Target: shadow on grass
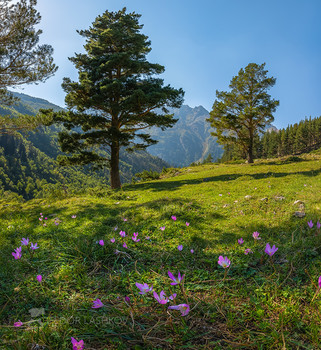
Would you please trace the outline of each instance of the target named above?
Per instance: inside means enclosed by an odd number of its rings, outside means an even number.
[[[234,181],[238,179],[242,180],[242,177],[247,180],[250,178],[257,180],[271,178],[280,178],[289,176],[294,175],[301,175],[305,176],[310,177],[318,176],[321,172],[321,168],[313,170],[306,171],[286,172],[269,172],[265,173],[245,174],[230,174],[214,176],[209,177],[201,179],[190,179],[166,181],[158,181],[125,186],[127,191],[131,191],[144,190],[142,191],[150,190],[154,192],[167,191],[171,191],[176,190],[180,188],[185,185],[198,185],[202,183],[207,183],[223,181]]]

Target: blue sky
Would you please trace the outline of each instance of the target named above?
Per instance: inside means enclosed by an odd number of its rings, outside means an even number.
[[[274,125],[280,128],[299,121],[307,116],[321,116],[321,0],[315,0],[181,0],[57,0],[38,0],[37,8],[43,18],[39,26],[43,31],[40,42],[53,45],[55,62],[60,67],[56,75],[42,84],[25,86],[23,90],[17,88],[16,91],[43,98],[63,107],[65,94],[61,87],[63,76],[77,81],[77,72],[68,58],[79,52],[83,52],[84,39],[75,31],[79,29],[87,29],[97,16],[107,10],[116,11],[124,7],[142,15],[139,23],[144,24],[142,32],[150,38],[152,51],[148,56],[148,60],[165,66],[165,72],[161,77],[169,84],[176,88],[182,87],[185,91],[185,103],[192,107],[202,105],[209,111],[214,103],[216,90],[228,90],[230,79],[250,62],[265,63],[270,76],[276,77],[276,84],[270,91],[271,96],[281,101],[275,116]]]

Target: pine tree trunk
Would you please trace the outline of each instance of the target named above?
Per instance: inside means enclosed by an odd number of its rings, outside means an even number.
[[[111,147],[110,169],[110,171],[111,189],[117,189],[121,188],[120,174],[119,171],[119,142],[117,141],[113,141]]]
[[[252,163],[254,162],[253,159],[253,138],[250,138],[250,140],[248,150],[248,156],[247,154],[248,158],[247,156],[248,160],[247,158],[248,163]]]

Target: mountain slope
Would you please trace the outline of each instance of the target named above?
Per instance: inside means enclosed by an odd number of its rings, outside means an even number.
[[[201,106],[193,108],[185,105],[178,109],[174,109],[172,112],[178,121],[173,127],[164,131],[158,128],[153,128],[151,131],[152,136],[159,141],[157,144],[149,147],[148,152],[163,159],[170,164],[176,166],[186,166],[194,162],[203,161],[210,153],[214,161],[220,158],[223,153],[223,147],[217,143],[215,138],[210,134],[212,130],[209,123],[205,121],[209,116],[209,112]]]

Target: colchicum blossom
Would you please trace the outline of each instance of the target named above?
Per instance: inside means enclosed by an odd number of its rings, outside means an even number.
[[[177,220],[176,216],[171,216],[171,218],[174,222],[175,221]]]
[[[246,248],[248,249],[245,249],[244,254],[247,255],[250,253],[254,253],[253,252],[250,248]]]
[[[83,350],[84,348],[84,342],[83,340],[77,341],[75,338],[71,337],[71,341],[73,346],[73,350]]]
[[[165,230],[165,226],[161,226],[163,227],[160,227],[160,230],[164,231]]]
[[[71,218],[74,219],[76,218],[76,215],[72,215]]]
[[[120,231],[119,233],[121,237],[125,237],[126,235],[125,231]]]
[[[136,242],[139,242],[140,240],[141,239],[137,239],[138,233],[135,233],[134,231],[133,235],[132,240]]]
[[[318,283],[320,289],[321,287],[321,275],[318,280]]]
[[[96,308],[95,309],[103,307],[104,305],[101,301],[100,299],[97,299],[93,301],[93,305],[92,308]]]
[[[42,281],[42,275],[37,275],[36,278],[39,283],[43,282]]]
[[[36,242],[34,245],[31,241],[31,245],[30,248],[31,250],[35,250],[39,248],[39,245],[38,247]]]
[[[273,245],[272,249],[269,243],[266,244],[265,253],[268,254],[270,256],[274,255],[274,253],[279,249],[274,246],[276,245]]]
[[[154,291],[153,294],[154,298],[161,304],[165,304],[169,302],[169,298],[167,298],[164,291],[161,291],[159,295]]]
[[[20,320],[14,323],[14,327],[21,327],[23,324]]]
[[[169,278],[173,281],[171,284],[171,285],[175,285],[180,284],[182,280],[183,280],[185,275],[181,276],[180,272],[178,272],[178,276],[176,279],[175,276],[169,271],[168,270],[168,274]]]
[[[12,254],[16,260],[21,258],[22,254],[21,256],[21,251],[22,247],[18,247],[20,248],[16,248],[14,252],[12,252]]]
[[[308,220],[308,224],[309,228],[312,228],[313,227],[313,223],[311,219],[309,222]]]
[[[194,251],[192,248],[190,251],[193,255]]]
[[[182,251],[183,247],[183,245],[180,245],[177,247],[179,251]]]
[[[139,294],[144,295],[147,293],[152,291],[153,290],[153,286],[149,287],[147,283],[145,283],[141,284],[136,282],[135,284],[138,289],[140,290]]]
[[[127,249],[128,247],[126,243],[123,243],[123,247]]]
[[[261,234],[258,232],[253,232],[253,235],[252,235],[255,240],[258,240],[262,238],[258,236]]]
[[[227,257],[219,256],[218,263],[218,264],[224,268],[228,268],[229,267],[231,262]]]
[[[189,305],[187,304],[181,304],[177,305],[169,306],[168,309],[178,310],[180,311],[182,316],[186,316],[189,313],[190,309]]]
[[[317,224],[317,229],[320,229],[321,228],[321,224],[318,220],[317,222],[316,226]]]
[[[241,246],[244,242],[243,238],[242,238],[238,239],[239,246],[240,244]]]
[[[25,239],[27,238],[22,238],[21,243],[23,245],[27,246],[29,243],[29,238]]]
[[[190,224],[191,223],[186,222],[186,223],[187,228]]]
[[[114,243],[115,242],[115,238],[111,238],[110,241],[112,243]]]
[[[99,245],[104,246],[104,241],[102,240],[100,240],[98,241]]]

